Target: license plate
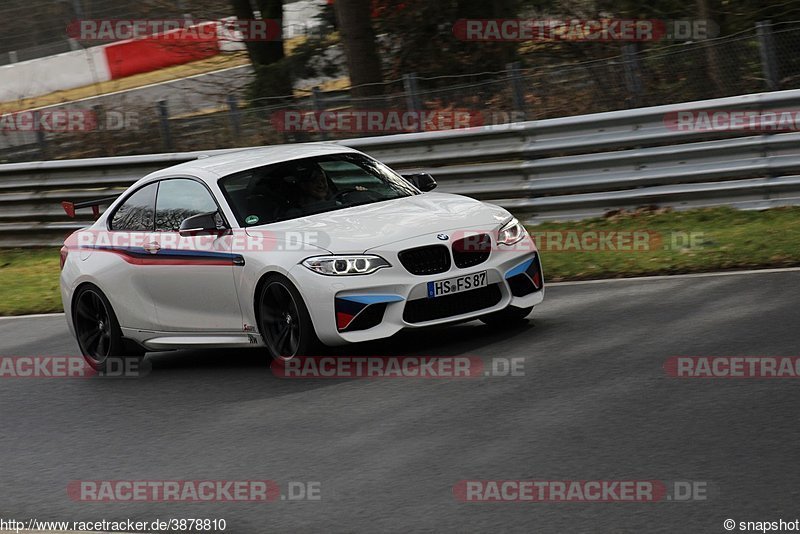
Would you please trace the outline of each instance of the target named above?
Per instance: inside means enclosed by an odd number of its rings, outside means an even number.
[[[487,277],[487,271],[482,272],[439,281],[433,282],[428,282],[428,298],[434,298],[471,290],[488,286]]]

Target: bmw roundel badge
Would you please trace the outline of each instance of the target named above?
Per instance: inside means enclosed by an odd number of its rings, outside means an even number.
[[[445,241],[449,240],[449,236],[446,234],[438,234],[437,237],[439,240],[444,241]]]

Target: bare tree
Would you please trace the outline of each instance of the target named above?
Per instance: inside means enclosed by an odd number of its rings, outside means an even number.
[[[268,65],[283,59],[284,55],[283,43],[282,39],[277,41],[264,41],[247,39],[245,43],[247,50],[254,68],[263,65]],[[258,5],[262,19],[269,19],[278,20],[282,19],[282,0],[260,0]],[[235,15],[239,20],[252,20],[256,18],[250,0],[231,0],[231,4]]]
[[[251,93],[253,97],[272,96],[290,96],[293,88],[290,69],[284,60],[285,56],[284,43],[282,37],[278,40],[268,41],[262,41],[246,40],[246,46],[255,74],[255,80],[251,87]],[[277,21],[282,31],[283,0],[256,0],[261,19]],[[240,20],[252,20],[256,17],[250,0],[231,0],[231,4],[234,10],[234,15]]]
[[[346,56],[354,97],[360,97],[378,95],[383,92],[383,88],[380,84],[383,80],[382,67],[371,19],[371,0],[336,0],[334,4],[338,23]],[[366,86],[363,84],[376,84]]]
[[[713,86],[713,90],[715,94],[719,94],[724,88],[720,71],[720,61],[717,48],[711,43],[705,43],[705,56],[707,64],[709,79]],[[697,14],[699,20],[710,20],[710,13],[709,0],[696,0]]]

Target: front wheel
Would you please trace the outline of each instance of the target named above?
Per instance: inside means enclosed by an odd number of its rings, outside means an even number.
[[[260,331],[271,356],[277,360],[288,360],[301,355],[308,355],[320,345],[309,313],[299,292],[289,280],[277,275],[273,275],[268,278],[263,285],[258,302],[259,320]]]
[[[140,358],[144,356],[144,350],[140,347],[123,338],[120,326],[109,301],[99,289],[92,285],[85,285],[79,289],[74,299],[73,312],[73,322],[78,343],[82,354],[87,363],[96,371],[104,371],[109,357]]]
[[[502,310],[480,317],[480,320],[487,325],[498,328],[517,325],[524,321],[532,311],[534,307],[522,308],[510,306]]]

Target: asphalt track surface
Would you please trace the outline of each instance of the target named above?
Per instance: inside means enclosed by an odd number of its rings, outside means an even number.
[[[390,340],[337,352],[352,355],[475,355],[484,359],[524,357],[526,376],[444,380],[285,380],[272,375],[260,351],[151,353],[152,373],[141,379],[3,379],[0,384],[0,459],[2,463],[0,518],[70,520],[200,518],[225,518],[228,532],[248,533],[296,531],[593,532],[724,532],[723,521],[793,520],[800,515],[800,471],[798,461],[800,380],[692,380],[669,378],[662,367],[669,356],[798,356],[800,313],[800,271],[768,273],[621,281],[553,286],[527,326],[500,333],[476,322],[446,328],[403,333]],[[453,484],[466,479],[611,480],[707,481],[709,489],[706,501],[642,503],[462,503],[452,496]],[[77,503],[66,497],[69,480],[236,480],[315,481],[321,484],[321,501],[254,503]],[[61,316],[0,320],[0,355],[28,356],[77,354]]]

